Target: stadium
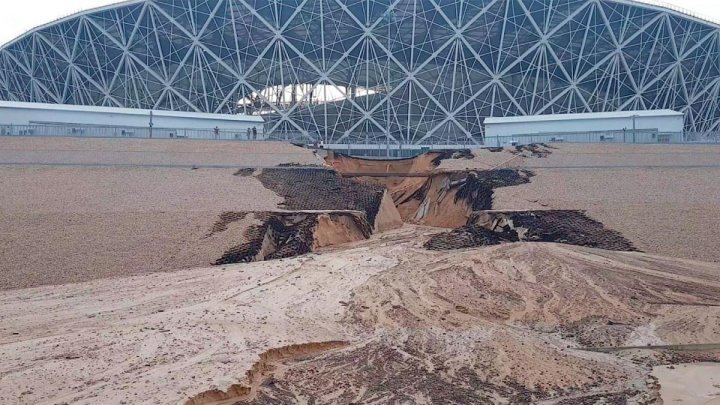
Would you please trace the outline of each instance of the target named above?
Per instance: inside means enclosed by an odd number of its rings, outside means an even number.
[[[230,114],[241,113],[263,117],[265,133],[275,138],[304,137],[329,144],[357,143],[428,144],[483,144],[484,118],[552,114],[667,109],[684,112],[686,132],[720,131],[720,25],[663,6],[616,0],[133,0],[79,13],[34,29],[0,48],[0,96],[1,100]]]

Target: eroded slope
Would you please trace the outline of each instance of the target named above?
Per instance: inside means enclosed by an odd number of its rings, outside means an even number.
[[[544,243],[517,243],[462,251],[434,252],[421,248],[432,229],[408,226],[348,246],[298,258],[195,270],[0,293],[0,374],[0,401],[25,404],[52,402],[94,403],[100,397],[107,401],[176,403],[209,391],[248,394],[242,387],[254,388],[253,396],[236,399],[260,403],[310,401],[320,404],[406,401],[419,403],[520,402],[539,400],[572,400],[580,397],[649,399],[656,389],[646,385],[647,376],[660,357],[672,362],[673,356],[585,352],[582,347],[644,346],[648,344],[716,343],[720,335],[720,269],[714,265],[634,253],[624,253]],[[275,360],[258,385],[246,380],[246,373],[270,349],[321,342],[347,342],[347,346]],[[712,350],[698,359],[712,360]]]

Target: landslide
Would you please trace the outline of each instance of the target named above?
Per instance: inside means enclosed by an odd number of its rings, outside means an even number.
[[[401,263],[375,275],[351,292],[344,318],[349,346],[289,362],[242,404],[275,404],[305,402],[320,404],[384,403],[453,404],[480,403],[595,403],[599,402],[652,404],[657,402],[657,386],[647,378],[652,365],[661,360],[653,355],[608,354],[582,350],[586,348],[720,342],[720,309],[706,306],[720,304],[720,277],[713,266],[635,253],[622,253],[553,244],[507,244],[473,251],[431,252],[411,247],[414,242],[410,241],[371,251],[375,254],[396,254]],[[719,359],[716,351],[707,356]]]
[[[321,168],[287,167],[257,170],[249,168],[237,170],[235,176],[256,178],[265,187],[283,198],[279,211],[225,212],[220,215],[203,242],[209,244],[224,238],[231,238],[234,244],[213,262],[215,266],[287,258],[306,254],[321,248],[366,239],[376,232],[383,232],[402,226],[402,220],[386,189],[382,186],[369,184],[343,178],[333,171]]]
[[[234,222],[244,222],[246,227],[243,237],[239,244],[229,249],[212,264],[220,265],[288,258],[312,252],[319,248],[366,239],[372,234],[372,228],[363,212],[315,211],[296,211],[294,212],[229,212],[221,215],[208,237],[212,237],[225,231]]]
[[[474,155],[469,151],[427,152],[414,158],[394,160],[381,160],[365,159],[330,153],[326,158],[326,162],[345,177],[349,177],[369,185],[377,185],[387,188],[403,220],[408,223],[440,227],[453,228],[465,225],[472,211],[492,209],[493,190],[497,188],[513,186],[529,182],[533,172],[511,169],[437,171],[437,167],[447,160],[473,159]]]
[[[434,235],[425,243],[425,247],[432,250],[447,250],[494,245],[504,242],[550,242],[620,251],[637,251],[634,245],[619,233],[607,228],[601,223],[589,217],[583,211],[569,210],[542,210],[538,211],[485,211],[472,213],[466,225],[450,231]]]

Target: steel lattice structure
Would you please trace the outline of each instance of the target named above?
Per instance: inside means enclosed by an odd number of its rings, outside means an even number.
[[[720,26],[665,8],[624,0],[136,0],[79,13],[31,31],[0,49],[0,98],[8,100],[225,113],[242,112],[264,115],[267,131],[276,136],[305,134],[328,143],[390,142],[406,144],[481,143],[484,117],[667,108],[685,112],[687,131],[720,131]]]

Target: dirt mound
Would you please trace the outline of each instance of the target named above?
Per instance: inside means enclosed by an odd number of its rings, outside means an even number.
[[[425,247],[432,250],[445,250],[494,245],[503,242],[550,242],[620,251],[638,251],[631,242],[615,231],[608,229],[601,223],[587,216],[584,212],[569,210],[546,210],[544,211],[511,211],[507,212],[491,211],[473,213],[469,219],[468,224],[452,231],[435,235],[425,243]]]
[[[507,244],[484,249],[451,253],[414,269],[401,266],[372,280],[356,292],[350,306],[353,322],[372,329],[379,325],[400,327],[439,326],[451,329],[463,329],[476,322],[490,322],[512,325],[523,325],[539,331],[566,333],[566,337],[584,345],[611,346],[618,342],[653,343],[653,339],[664,342],[683,340],[706,328],[702,323],[686,322],[681,326],[675,322],[688,316],[677,305],[720,304],[720,282],[716,275],[692,268],[694,264],[678,262],[668,265],[664,258],[552,244]],[[714,328],[705,339],[720,339],[720,330]],[[674,302],[671,306],[659,305],[658,302]],[[412,280],[406,280],[412,272]]]
[[[246,230],[243,242],[229,249],[212,264],[219,265],[260,261],[293,257],[309,253],[322,247],[366,239],[372,234],[372,228],[362,212],[353,212],[235,212],[222,214],[208,236],[212,236],[227,229],[229,224],[251,217],[260,223],[249,226]]]
[[[641,379],[639,370],[623,371],[607,359],[595,359],[557,354],[559,349],[555,344],[541,340],[529,339],[517,333],[488,329],[460,333],[451,338],[439,330],[410,331],[399,330],[362,344],[292,364],[274,376],[273,380],[259,388],[256,398],[238,402],[242,404],[282,404],[295,403],[340,404],[376,403],[457,404],[484,403],[529,403],[549,399],[561,399],[568,392],[592,392],[600,388],[609,388],[619,379]],[[541,374],[525,380],[514,368],[531,362],[547,366]],[[642,398],[642,393],[635,391],[630,397]],[[597,397],[618,395],[610,393]]]
[[[380,236],[322,254],[271,262],[224,266],[225,271],[203,269],[103,280],[83,284],[0,292],[4,333],[0,360],[8,369],[0,386],[0,401],[16,404],[19,392],[33,391],[22,398],[23,403],[97,402],[97,397],[111,403],[146,401],[174,404],[210,390],[224,391],[235,384],[235,395],[248,386],[245,371],[254,369],[259,355],[271,349],[309,342],[348,341],[348,347],[281,361],[260,383],[253,403],[299,403],[333,404],[402,402],[425,403],[530,403],[534,402],[589,403],[596,400],[648,401],[654,390],[645,384],[654,362],[691,359],[687,356],[665,356],[652,349],[603,353],[586,348],[705,344],[720,343],[720,306],[720,279],[718,265],[634,253],[616,252],[549,243],[514,243],[469,250],[439,252],[422,249],[420,242],[431,229],[410,225]],[[221,237],[257,221],[249,214],[234,223],[229,215],[222,219],[227,229],[211,237]]]
[[[710,340],[720,338],[720,331],[710,331],[700,323],[676,324],[688,318],[688,313],[668,311],[652,302],[682,297],[686,304],[716,302],[720,292],[720,279],[694,267],[693,263],[667,262],[662,258],[633,254],[625,254],[551,244],[516,244],[442,255],[412,251],[404,257],[410,259],[375,276],[352,293],[345,319],[358,341],[343,349],[289,363],[258,389],[256,398],[239,402],[245,404],[279,404],[305,401],[318,404],[387,403],[533,403],[545,400],[554,403],[652,403],[657,397],[657,385],[648,379],[649,370],[642,360],[583,350],[582,346],[609,347],[636,342],[685,340],[702,330]]]

